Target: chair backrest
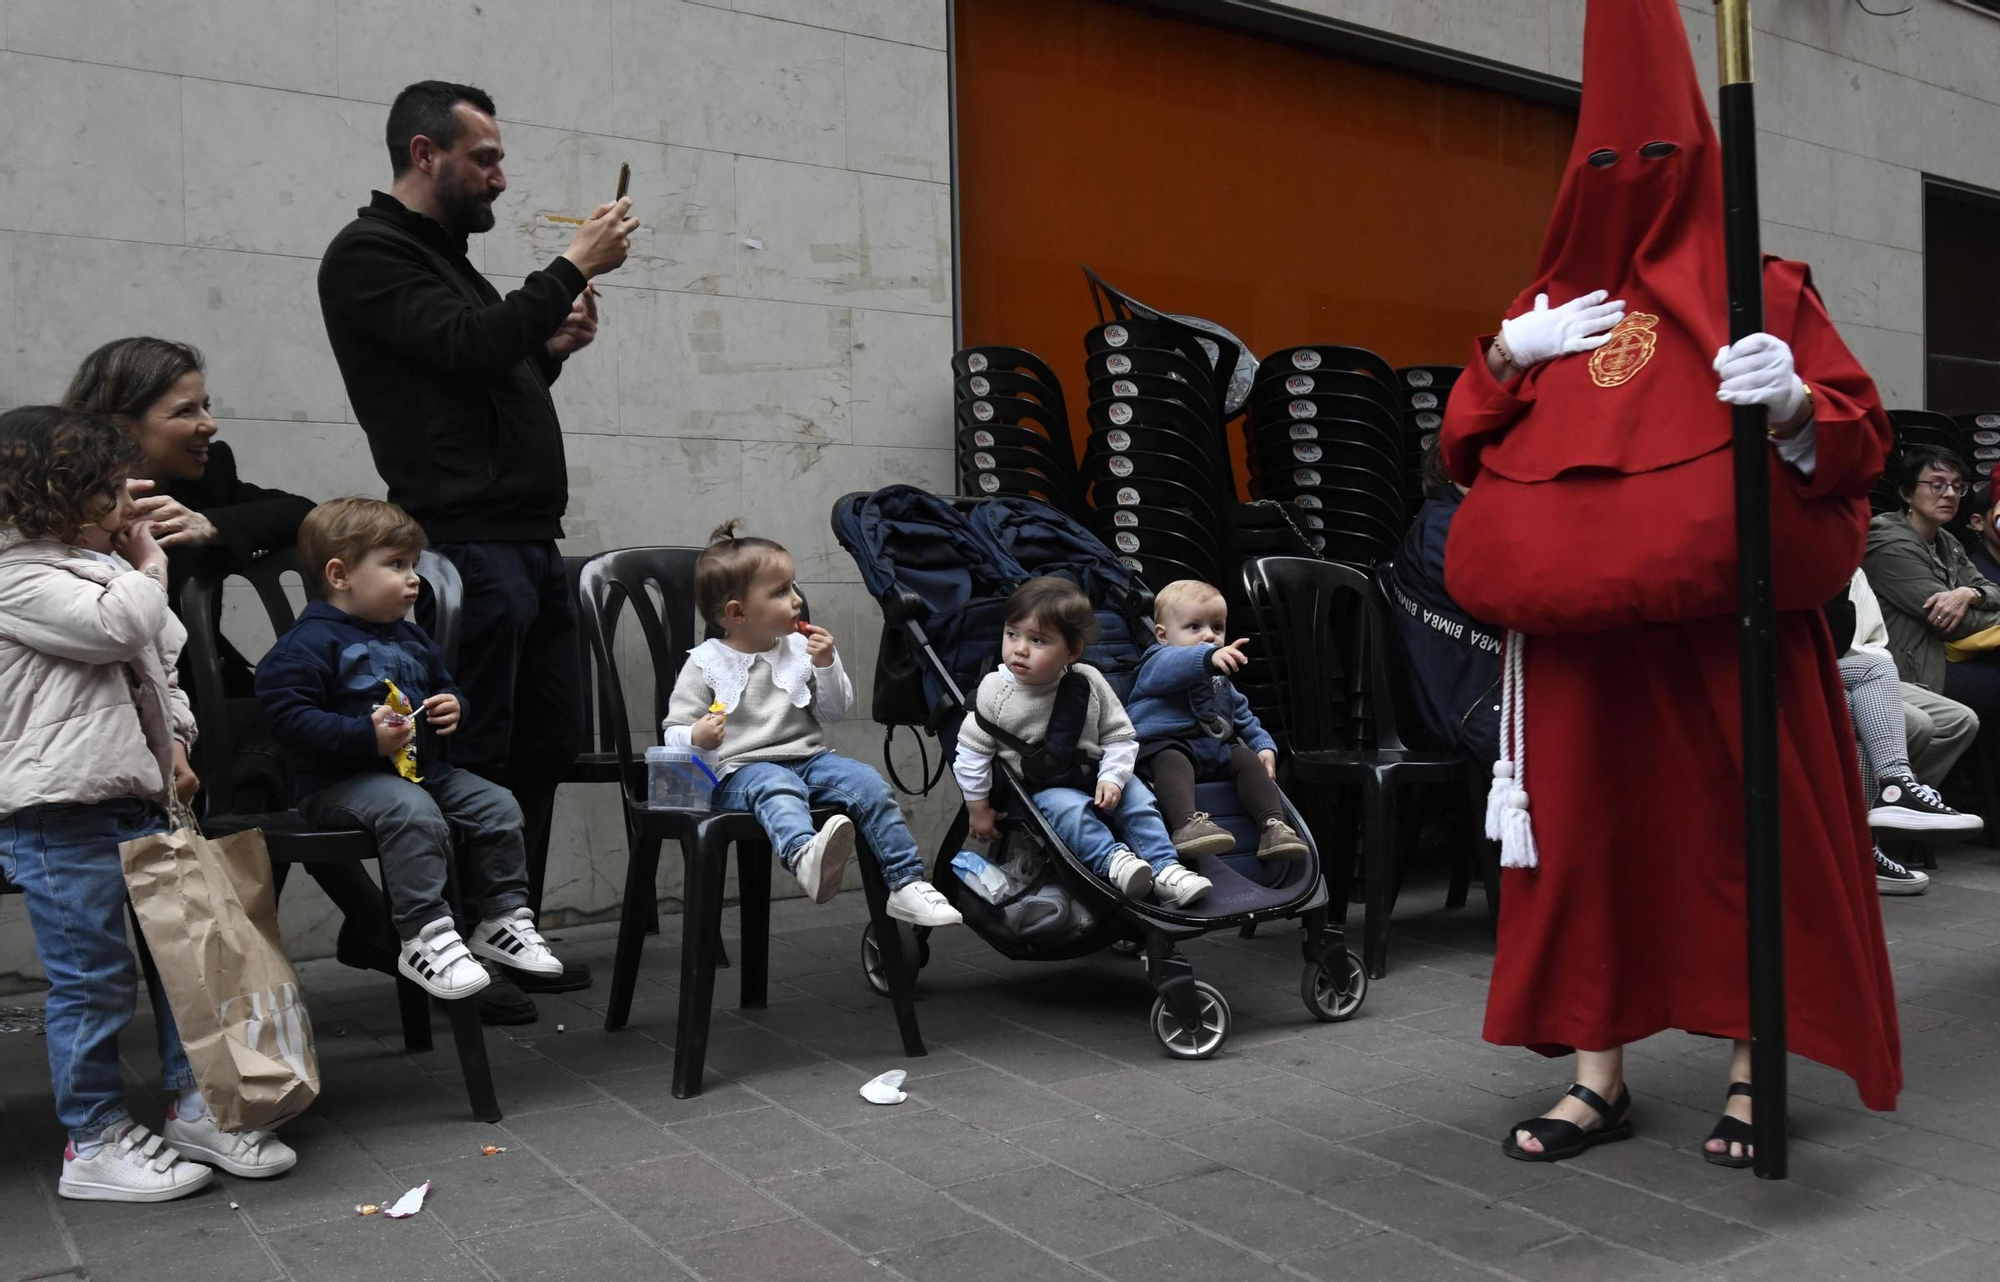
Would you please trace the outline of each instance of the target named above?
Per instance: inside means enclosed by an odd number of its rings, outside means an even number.
[[[1388,655],[1383,597],[1371,577],[1349,566],[1313,559],[1274,556],[1245,564],[1245,586],[1255,608],[1266,652],[1273,658],[1278,712],[1291,751],[1364,750],[1402,751],[1406,748],[1396,729],[1395,704],[1383,666]]]
[[[616,638],[621,616],[628,612],[639,623],[651,669],[653,704],[647,739],[656,743],[668,709],[672,689],[689,650],[714,631],[697,615],[694,592],[694,565],[704,549],[691,547],[639,547],[608,551],[588,559],[578,569],[578,600],[581,626],[596,666],[598,695],[595,701],[600,742],[617,755],[629,801],[644,804],[644,774],[632,767],[643,755],[634,751],[623,679],[616,662]]]
[[[297,620],[284,576],[297,574],[309,600],[321,597],[317,576],[306,572],[294,547],[258,557],[246,565],[210,557],[183,585],[177,612],[189,636],[181,656],[181,675],[200,731],[191,763],[203,781],[202,806],[205,813],[222,814],[239,810],[237,761],[246,741],[261,727],[261,709],[254,700],[229,699],[224,676],[221,629],[224,588],[229,579],[240,578],[251,585],[274,637],[284,634]],[[462,617],[463,583],[454,565],[428,549],[419,558],[418,571],[431,597],[432,634],[444,652],[448,666],[455,664]]]
[[[581,571],[591,558],[582,556],[564,556],[563,561],[572,598],[576,603],[580,628],[587,640],[578,646],[579,688],[582,697],[583,741],[585,752],[614,753],[612,722],[608,709],[608,691],[600,676],[595,647],[588,640],[587,608],[580,593]]]

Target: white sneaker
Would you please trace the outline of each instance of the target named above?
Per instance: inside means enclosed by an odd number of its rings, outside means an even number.
[[[829,818],[799,856],[793,870],[794,875],[815,904],[826,904],[838,892],[845,867],[855,848],[855,830],[852,821],[845,816],[837,815]]]
[[[434,996],[444,1000],[453,1000],[477,993],[492,981],[486,970],[474,959],[448,916],[426,924],[415,939],[403,941],[398,956],[398,971]]]
[[[555,958],[536,929],[532,910],[524,905],[501,916],[480,922],[468,943],[472,953],[505,966],[539,975],[560,975],[564,969],[563,963]]]
[[[890,893],[887,902],[889,916],[918,925],[935,927],[962,924],[962,916],[931,883],[921,879],[905,885]]]
[[[73,1142],[67,1146],[58,1191],[61,1197],[76,1200],[146,1203],[177,1199],[205,1187],[214,1177],[211,1168],[184,1159],[181,1153],[157,1136],[128,1118],[104,1130],[102,1147],[91,1157],[78,1156]]]
[[[1154,884],[1155,874],[1152,867],[1129,850],[1122,847],[1114,851],[1106,875],[1121,893],[1131,898],[1136,898],[1148,892]]]
[[[1157,873],[1154,886],[1155,897],[1163,904],[1175,908],[1183,907],[1200,898],[1212,888],[1212,882],[1189,869],[1176,864]]]
[[[212,1165],[239,1177],[255,1179],[275,1176],[291,1169],[297,1162],[297,1153],[268,1131],[248,1130],[233,1134],[222,1131],[212,1114],[193,1120],[183,1120],[175,1116],[171,1109],[162,1129],[166,1140],[187,1157]]]

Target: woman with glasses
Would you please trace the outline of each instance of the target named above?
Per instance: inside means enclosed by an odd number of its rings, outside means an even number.
[[[2000,638],[1983,635],[2000,624],[2000,588],[1977,571],[1960,540],[1947,529],[1969,489],[1967,467],[1954,453],[1934,447],[1916,447],[1902,453],[1893,465],[1893,478],[1907,511],[1876,516],[1870,526],[1864,570],[1882,606],[1889,635],[1889,647],[1902,679],[1972,708],[1982,721],[2000,716],[2000,650],[1975,648]],[[1948,646],[1960,661],[1950,661]]]

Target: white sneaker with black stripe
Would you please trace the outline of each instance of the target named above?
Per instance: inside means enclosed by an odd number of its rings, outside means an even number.
[[[560,975],[564,969],[563,963],[554,956],[536,929],[532,909],[522,906],[498,917],[483,920],[475,929],[469,943],[472,953],[511,968],[539,975]]]
[[[1926,873],[1908,868],[1889,857],[1878,846],[1874,850],[1878,892],[1884,895],[1920,895],[1927,890],[1929,879]]]
[[[1945,805],[1936,790],[1907,775],[1885,777],[1879,780],[1869,814],[1870,828],[1904,831],[1963,832],[1979,831],[1984,823],[1978,816],[1960,813]]]
[[[441,1000],[453,1000],[477,993],[489,984],[490,978],[484,968],[473,958],[449,917],[442,917],[423,927],[416,938],[403,941],[399,950],[397,964],[398,972]]]

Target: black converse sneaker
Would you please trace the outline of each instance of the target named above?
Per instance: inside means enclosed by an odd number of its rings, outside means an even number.
[[[1924,872],[1907,868],[1889,857],[1877,846],[1874,850],[1878,892],[1884,895],[1918,895],[1924,893],[1928,886],[1929,878]]]
[[[1869,814],[1871,828],[1907,831],[1951,832],[1968,832],[1980,830],[1984,823],[1979,817],[1960,813],[1945,805],[1937,791],[1907,775],[1885,777],[1879,781]]]

